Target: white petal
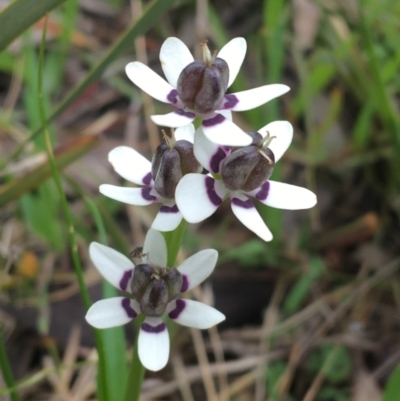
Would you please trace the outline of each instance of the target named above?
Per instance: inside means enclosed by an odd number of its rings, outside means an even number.
[[[181,140],[186,140],[192,143],[193,143],[194,139],[195,129],[193,124],[187,124],[187,125],[180,127],[176,128],[174,132],[174,134],[176,141]]]
[[[127,323],[137,316],[140,312],[140,308],[137,302],[128,298],[122,297],[115,297],[98,301],[89,308],[85,317],[86,321],[91,325],[97,328],[102,329],[123,325]]]
[[[268,133],[270,137],[275,137],[271,142],[268,147],[273,151],[275,158],[275,163],[279,160],[291,144],[293,136],[293,127],[289,122],[285,121],[273,121],[262,128],[258,131],[264,138]]]
[[[225,316],[219,311],[212,307],[197,301],[186,299],[180,299],[171,302],[168,306],[167,312],[169,317],[182,325],[202,329],[207,329],[225,320]]]
[[[176,96],[176,90],[167,82],[152,70],[144,64],[140,62],[131,62],[126,66],[125,70],[128,77],[134,84],[154,98],[165,103],[175,104],[174,99]]]
[[[151,173],[151,162],[148,160],[135,150],[126,146],[119,146],[110,151],[108,157],[109,160],[118,174],[125,179],[139,185],[149,185],[152,178]]]
[[[218,110],[218,113],[222,115],[227,119],[231,121],[233,120],[232,118],[232,114],[231,110]]]
[[[228,95],[226,95],[227,100],[221,108],[227,108],[233,111],[244,111],[248,110],[253,109],[260,106],[277,97],[282,95],[290,90],[288,86],[281,84],[271,84],[248,90]]]
[[[218,173],[220,169],[220,164],[226,157],[229,151],[225,148],[209,140],[205,135],[201,127],[196,130],[194,141],[194,154],[196,158],[203,167],[210,171],[214,173]]]
[[[220,181],[215,181],[212,177],[200,174],[191,173],[186,175],[181,179],[176,188],[175,197],[178,207],[184,218],[186,220],[190,223],[197,223],[212,215],[221,203],[226,193],[226,189],[222,186]]]
[[[151,204],[157,201],[157,196],[152,195],[150,187],[137,188],[121,187],[108,184],[103,184],[99,186],[99,190],[102,194],[111,198],[125,203],[139,206],[143,206]]]
[[[228,88],[233,83],[239,71],[244,59],[246,53],[247,47],[246,42],[244,38],[239,37],[233,39],[224,46],[218,53],[217,57],[224,59],[228,63],[229,69],[229,75]]]
[[[181,291],[182,292],[188,291],[198,285],[206,279],[213,271],[217,261],[218,256],[218,252],[213,249],[207,249],[196,253],[184,261],[178,268],[179,272],[183,275],[183,283]]]
[[[182,220],[182,216],[178,209],[176,205],[171,207],[169,206],[163,205],[160,209],[155,219],[152,224],[152,228],[159,231],[164,232],[172,231],[176,229]]]
[[[271,241],[273,237],[270,231],[256,209],[252,203],[250,199],[244,200],[233,197],[232,199],[231,206],[232,210],[235,215],[248,229],[252,231],[265,241]]]
[[[128,289],[134,266],[133,262],[125,256],[117,251],[109,247],[96,242],[92,242],[89,247],[89,252],[91,260],[104,278],[115,287],[124,291]]]
[[[152,115],[151,118],[153,122],[157,125],[162,126],[175,128],[184,126],[191,123],[195,119],[196,115],[191,112],[185,112],[181,109],[177,109],[176,111],[163,115]]]
[[[143,253],[148,254],[148,259],[153,263],[162,267],[165,267],[167,264],[167,248],[165,240],[162,234],[154,229],[149,229],[146,235],[143,247]]]
[[[216,114],[215,116],[202,122],[202,128],[205,135],[209,140],[217,144],[225,146],[246,146],[250,145],[252,141],[251,137],[242,130],[235,124],[220,114]]]
[[[169,83],[175,88],[177,87],[177,83],[179,76],[182,71],[186,66],[194,61],[193,57],[187,46],[179,39],[175,37],[170,37],[165,40],[160,50],[160,61],[165,75]]]
[[[253,195],[256,190],[251,193],[256,199],[269,206],[281,209],[293,210],[306,209],[313,207],[317,202],[317,197],[313,192],[305,188],[275,181],[266,181],[270,184],[263,191]]]
[[[157,371],[165,367],[168,361],[170,344],[168,331],[164,322],[159,318],[151,318],[147,317],[141,327],[138,340],[138,352],[140,360],[144,367],[152,371]]]

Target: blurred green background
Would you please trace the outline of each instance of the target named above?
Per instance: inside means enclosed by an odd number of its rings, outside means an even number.
[[[188,227],[179,258],[210,246],[220,250],[219,264],[212,280],[193,295],[214,304],[228,316],[224,325],[200,336],[180,327],[173,340],[170,365],[158,374],[146,375],[142,399],[193,400],[400,401],[400,277],[398,272],[400,241],[400,128],[399,109],[400,77],[400,3],[395,0],[222,0],[218,1],[60,0],[0,0],[0,324],[2,329],[0,399],[25,400],[94,400],[97,360],[91,351],[94,343],[92,330],[84,323],[84,304],[114,292],[106,285],[99,286],[100,278],[88,259],[87,244],[96,239],[127,254],[141,244],[158,208],[126,206],[98,194],[98,185],[122,183],[106,158],[111,148],[123,144],[133,147],[149,158],[161,139],[161,130],[149,121],[150,114],[168,112],[171,108],[145,96],[127,78],[123,69],[129,61],[140,60],[162,75],[158,57],[161,44],[168,36],[178,36],[199,57],[199,43],[208,38],[210,50],[219,49],[233,37],[244,36],[248,46],[245,61],[231,91],[239,91],[274,82],[290,85],[291,92],[252,111],[234,114],[235,122],[247,131],[259,128],[274,120],[289,120],[294,127],[293,144],[275,169],[272,179],[306,187],[318,194],[318,206],[308,211],[282,211],[265,207],[258,209],[275,236],[272,242],[264,243],[236,221],[227,204],[202,224]],[[103,367],[110,396],[119,401],[127,379],[123,329],[105,331],[99,341],[109,364]],[[39,50],[47,11],[49,12],[43,67],[39,70]],[[62,188],[46,154],[51,143]],[[132,345],[133,335],[129,330],[126,345]]]

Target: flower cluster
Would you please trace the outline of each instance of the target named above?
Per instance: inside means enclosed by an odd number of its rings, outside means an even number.
[[[133,188],[104,184],[100,186],[100,193],[116,200],[135,205],[162,204],[146,237],[142,252],[134,256],[142,259],[137,266],[128,258],[114,250],[98,243],[91,243],[89,256],[102,275],[118,289],[124,292],[124,296],[98,301],[87,311],[86,320],[96,328],[105,328],[124,324],[141,314],[145,315],[138,339],[139,357],[144,366],[151,370],[159,370],[167,364],[169,352],[168,332],[162,317],[166,316],[182,325],[204,329],[219,323],[225,319],[224,315],[210,306],[180,296],[206,279],[214,269],[218,254],[212,249],[200,251],[175,268],[167,267],[167,249],[162,232],[175,230],[183,218],[190,223],[197,223],[212,215],[225,199],[230,199],[232,211],[243,224],[265,241],[272,241],[272,234],[254,206],[253,200],[281,209],[306,209],[316,205],[316,195],[307,189],[270,180],[275,165],[290,145],[294,130],[288,121],[271,122],[257,131],[245,132],[232,122],[232,111],[245,111],[261,105],[289,90],[286,85],[274,84],[232,94],[227,92],[237,75],[246,53],[246,41],[242,38],[233,39],[217,53],[211,54],[206,43],[202,43],[203,59],[195,61],[187,47],[178,38],[168,38],[161,47],[160,60],[167,82],[140,62],[128,63],[126,73],[132,82],[156,99],[176,107],[170,114],[151,116],[156,124],[173,128],[172,135],[159,145],[150,161],[131,148],[120,146],[109,152],[109,161],[120,176],[137,186]],[[202,120],[196,131],[192,123],[197,116]]]

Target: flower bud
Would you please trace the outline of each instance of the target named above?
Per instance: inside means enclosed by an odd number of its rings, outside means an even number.
[[[182,176],[188,173],[201,172],[201,166],[196,159],[193,153],[193,144],[185,140],[181,140],[174,142],[171,140],[168,141],[161,143],[157,148],[153,156],[152,163],[152,173],[155,184],[156,191],[163,197],[167,199],[173,199],[174,197],[176,187]]]
[[[206,114],[215,110],[220,106],[227,89],[229,77],[229,67],[225,60],[217,57],[209,62],[199,61],[194,61],[184,68],[178,79],[177,86],[178,95],[186,107],[201,114]]]
[[[180,293],[183,280],[182,276],[177,269],[163,268],[150,264],[140,264],[135,267],[131,284],[131,289],[133,297],[139,302],[141,310],[146,316],[155,317],[159,317],[163,315],[169,302],[176,298]]]
[[[264,147],[262,136],[257,132],[250,132],[249,134],[254,139],[250,146],[236,149],[223,161],[221,169],[221,174],[223,182],[228,189],[233,190],[251,191],[262,185],[271,175],[273,171],[275,159],[272,151],[268,147]]]

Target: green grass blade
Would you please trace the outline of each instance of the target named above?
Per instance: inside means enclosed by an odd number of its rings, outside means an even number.
[[[114,61],[124,50],[131,46],[136,37],[143,34],[154,25],[157,21],[173,4],[173,0],[153,0],[146,8],[140,18],[131,25],[128,29],[116,42],[96,65],[92,69],[80,83],[68,93],[64,99],[46,120],[47,123],[51,122],[58,116],[76,99],[83,93],[85,89],[98,79],[110,63]],[[8,159],[0,166],[2,167],[19,154],[27,143],[43,132],[43,124],[21,143],[11,154]]]
[[[125,357],[126,351],[126,344],[124,330],[121,326],[98,331],[98,336],[102,338],[105,362],[104,370],[104,379],[99,375],[98,380],[106,380],[107,384],[106,386],[110,400],[122,400],[124,396],[128,378],[127,362]],[[105,245],[107,244],[107,235],[101,215],[96,205],[91,199],[85,198],[85,202],[95,222],[96,227],[99,234],[100,242]],[[103,297],[106,298],[116,297],[118,295],[116,289],[110,284],[103,279]]]
[[[396,401],[399,399],[400,389],[400,366],[398,366],[393,372],[390,377],[386,385],[382,401]]]
[[[12,401],[22,401],[18,394],[15,388],[15,384],[9,361],[7,357],[6,350],[3,337],[2,328],[0,325],[0,364],[1,370],[4,380],[6,384],[10,389],[10,397]]]
[[[28,28],[42,17],[48,12],[65,2],[67,0],[50,0],[30,1],[28,5],[26,0],[15,0],[0,12],[0,25],[1,29],[0,42],[0,51],[4,50],[10,43]]]

